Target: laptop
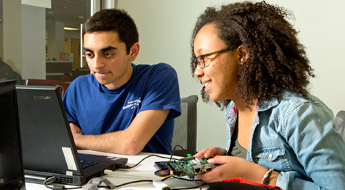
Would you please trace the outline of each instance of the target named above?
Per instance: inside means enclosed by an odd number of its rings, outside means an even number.
[[[31,86],[17,85],[17,94],[19,117],[21,133],[21,139],[23,143],[23,158],[25,179],[30,182],[39,182],[53,176],[56,178],[56,183],[76,185],[84,184],[92,178],[103,175],[105,169],[114,169],[127,163],[127,158],[117,157],[112,157],[83,154],[78,153],[70,129],[60,93],[57,86]]]
[[[15,85],[17,83],[14,80],[10,81],[0,81],[0,103],[1,107],[0,112],[0,122],[1,120],[0,129],[0,190],[21,190],[25,189],[24,173],[22,165],[22,151],[20,133],[17,104],[16,94],[16,90]]]

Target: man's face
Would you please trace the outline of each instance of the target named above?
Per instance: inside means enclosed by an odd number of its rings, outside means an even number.
[[[132,73],[132,68],[131,63],[136,57],[139,50],[139,46],[137,43],[132,46],[129,54],[127,54],[126,49],[125,43],[120,40],[117,32],[111,31],[103,31],[99,32],[95,32],[89,33],[84,34],[84,50],[87,62],[90,69],[92,73],[100,84],[104,85],[107,89],[113,89],[121,86],[127,82],[130,78]],[[133,50],[134,52],[134,59],[133,56]]]

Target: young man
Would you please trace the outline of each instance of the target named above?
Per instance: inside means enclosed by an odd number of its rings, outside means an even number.
[[[180,102],[179,89],[176,71],[169,65],[162,63],[154,65],[136,65],[132,63],[136,58],[139,52],[138,33],[135,23],[125,11],[114,9],[100,10],[85,23],[83,33],[84,42],[83,46],[87,62],[92,74],[80,76],[71,83],[63,99],[64,104],[75,143],[77,148],[132,155],[142,152],[171,153],[171,144],[173,132],[174,118],[180,115]]]

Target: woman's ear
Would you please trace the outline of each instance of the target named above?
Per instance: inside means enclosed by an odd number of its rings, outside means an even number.
[[[135,60],[138,55],[140,48],[140,46],[138,42],[137,42],[135,43],[134,43],[130,49],[129,56],[129,58],[131,62]]]
[[[239,60],[241,64],[246,62],[249,57],[249,52],[247,48],[244,48],[246,47],[242,44],[243,45],[240,45],[237,49],[239,56]]]

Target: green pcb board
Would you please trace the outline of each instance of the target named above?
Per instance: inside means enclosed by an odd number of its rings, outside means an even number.
[[[207,161],[208,160],[203,157],[199,158],[191,157],[188,157],[177,160],[169,161],[165,161],[155,162],[155,166],[158,170],[155,173],[155,175],[163,177],[174,176],[178,177],[187,176],[192,177],[196,175],[208,172],[215,168],[215,165],[213,164],[208,163]]]

